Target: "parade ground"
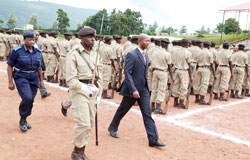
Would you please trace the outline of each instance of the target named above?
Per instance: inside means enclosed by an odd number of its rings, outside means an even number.
[[[194,96],[190,97],[189,109],[186,110],[173,107],[173,99],[171,98],[167,115],[160,115],[152,114],[156,123],[160,138],[160,141],[166,143],[166,147],[157,149],[149,147],[141,114],[138,106],[134,106],[122,120],[118,132],[120,138],[116,139],[112,138],[109,134],[108,129],[109,124],[113,117],[122,97],[116,93],[115,98],[110,100],[102,100],[98,110],[99,147],[95,145],[95,130],[93,127],[90,143],[86,149],[86,155],[92,160],[195,160],[250,160],[250,98],[240,99],[232,99],[228,102],[220,102],[214,100],[211,106],[202,106],[194,103]],[[73,118],[69,109],[68,116],[64,117],[61,113],[61,101],[68,100],[67,88],[59,87],[58,84],[45,83],[48,91],[52,93],[51,96],[42,100],[38,91],[35,101],[32,115],[28,118],[28,122],[32,125],[32,129],[23,134],[19,128],[19,118],[18,107],[21,100],[16,89],[13,91],[8,90],[7,67],[6,62],[0,62],[0,96],[1,94],[0,103],[1,112],[0,121],[0,160],[69,160],[73,149],[72,140]],[[206,100],[210,97],[207,95]]]

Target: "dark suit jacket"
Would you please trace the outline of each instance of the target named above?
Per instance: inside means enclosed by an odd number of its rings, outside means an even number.
[[[120,96],[121,95],[134,98],[133,97],[133,92],[137,90],[139,93],[144,91],[146,89],[148,90],[147,74],[148,64],[149,60],[147,54],[145,54],[146,58],[146,65],[145,63],[142,55],[138,48],[136,48],[136,49],[130,52],[126,55],[125,64],[124,70],[125,78],[121,85],[117,91],[118,92],[120,92]]]

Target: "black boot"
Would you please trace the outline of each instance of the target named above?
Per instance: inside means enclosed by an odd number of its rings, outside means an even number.
[[[43,80],[47,80],[46,76],[45,78],[45,73],[44,72],[42,73],[43,79]]]
[[[180,99],[179,107],[185,109],[186,109],[185,105],[184,104],[184,99]]]
[[[107,94],[107,90],[103,90],[103,91],[102,95],[103,99],[111,99],[112,97]]]
[[[82,152],[83,154],[82,149],[83,148],[79,148],[75,147],[71,155],[71,159],[74,160],[86,160],[84,159],[83,159]]]
[[[157,114],[166,114],[161,108],[161,103],[156,103],[156,107],[155,112]]]
[[[239,91],[236,91],[235,94],[235,98],[239,99],[243,98],[239,96]]]
[[[50,81],[51,83],[55,83],[54,76],[50,76]]]
[[[62,87],[66,87],[67,86],[66,81],[64,78],[62,81]]]
[[[190,95],[194,95],[194,91],[192,86],[191,89]]]
[[[227,101],[224,96],[224,93],[220,93],[220,97],[219,100],[222,101]]]
[[[50,82],[50,76],[47,76],[47,82]]]
[[[28,127],[26,125],[26,118],[21,118],[19,123],[20,127],[20,129],[22,132],[26,132],[28,129]]]
[[[177,107],[179,105],[178,101],[178,97],[174,97],[174,107]]]
[[[211,93],[212,91],[212,87],[213,86],[209,85],[207,91],[207,93]]]
[[[85,146],[81,148],[82,154],[82,156],[83,160],[88,160],[87,156],[85,154]]]
[[[209,105],[207,104],[209,103],[205,102],[204,98],[206,98],[204,96],[200,96],[200,100],[199,104],[202,105]]]
[[[62,80],[59,80],[59,86],[62,86],[63,83]]]
[[[195,94],[195,103],[199,103],[200,102],[199,95],[200,94]]]
[[[235,98],[234,90],[231,90],[230,98]]]
[[[217,100],[218,100],[218,94],[216,93],[214,93],[214,99]]]
[[[152,102],[151,105],[151,111],[154,112],[155,110],[155,102]]]
[[[246,91],[245,96],[250,97],[249,90],[250,89],[246,89]]]

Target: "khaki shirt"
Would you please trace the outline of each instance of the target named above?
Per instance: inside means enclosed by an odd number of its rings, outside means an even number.
[[[123,56],[125,60],[126,55],[130,52],[134,50],[138,47],[136,44],[131,43],[124,52],[124,55]]]
[[[153,55],[156,51],[157,52],[162,49],[160,46],[155,45],[153,48],[149,49],[147,53],[148,53],[149,61],[150,65],[152,63],[153,59]]]
[[[72,39],[70,43],[72,49],[74,46],[75,45],[80,44],[81,40],[79,38],[76,38]]]
[[[6,45],[7,44],[8,44],[7,47],[9,47],[9,44],[7,43],[10,43],[10,35],[9,34],[5,34]]]
[[[172,64],[175,64],[176,59],[175,61],[176,58],[175,55],[177,50],[183,47],[177,46],[172,46],[171,53],[170,51],[171,56],[171,60]]]
[[[218,53],[216,57],[216,63],[219,65],[224,65],[229,66],[229,62],[232,61],[232,51],[231,51],[227,49],[221,49]]]
[[[48,54],[49,53],[54,53],[55,52],[54,49],[55,47],[58,51],[58,48],[57,39],[53,37],[49,36],[47,39],[46,44]]]
[[[211,66],[209,65],[213,63],[213,56],[211,52],[208,52],[210,51],[206,48],[204,48],[198,52],[197,56],[197,60],[198,66]]]
[[[148,46],[147,50],[148,52],[151,48],[155,47],[155,44],[151,42]]]
[[[113,46],[113,49],[115,53],[117,58],[120,58],[122,55],[123,50],[122,49],[122,45],[117,43]]]
[[[6,43],[5,35],[2,33],[0,33],[0,43]]]
[[[198,54],[201,50],[198,46],[190,46],[192,47],[188,48],[189,50],[192,54],[191,58],[191,62],[197,62],[197,58]]]
[[[94,69],[95,65],[96,57],[98,55],[96,51],[92,49],[89,53],[81,44],[77,44],[79,45],[75,45],[73,49],[71,50],[66,58],[66,80],[70,90],[78,90],[80,94],[81,93],[85,94],[87,96],[89,95],[81,90],[81,87],[88,85],[79,81],[80,80],[91,80],[93,74],[87,64],[78,52],[77,49],[83,54],[88,61],[91,67]],[[97,60],[97,69],[98,81],[97,81],[99,88],[98,96],[101,96],[102,88],[102,64],[100,56]]]
[[[213,55],[214,62],[216,60],[217,50],[214,48],[210,48],[209,50]]]
[[[43,53],[47,53],[46,43],[47,39],[48,38],[41,37],[39,38],[39,42],[41,45],[41,50]]]
[[[189,52],[188,48],[185,48],[181,47],[175,51],[174,54],[174,61],[175,59],[174,67],[177,69],[185,69],[185,70],[189,68],[189,67],[188,63],[191,63],[191,54],[192,56],[191,52]]]
[[[162,70],[167,71],[168,67],[169,64],[170,66],[171,62],[171,57],[170,53],[165,50],[167,49],[156,47],[154,51],[151,53],[153,53],[152,56],[152,66],[153,70],[154,68]]]
[[[107,44],[105,44],[101,46],[100,49],[100,53],[102,60],[103,64],[111,64],[111,59],[116,59],[115,54],[114,55],[113,50],[111,46]]]
[[[70,41],[69,41],[65,39],[60,43],[60,56],[66,57],[71,49]]]
[[[13,34],[11,34],[9,38],[10,45],[11,44],[17,44],[15,35]]]
[[[250,51],[244,53],[247,55],[248,59],[248,67],[250,67]]]
[[[127,40],[124,44],[123,47],[123,53],[131,43],[131,42]]]
[[[236,53],[232,55],[232,64],[243,67],[247,64],[248,64],[248,56],[244,53],[246,52],[240,51],[236,52]]]

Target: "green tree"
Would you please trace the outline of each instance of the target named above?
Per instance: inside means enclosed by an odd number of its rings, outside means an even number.
[[[184,34],[187,33],[187,27],[186,26],[182,26],[180,30],[180,34]]]
[[[236,21],[235,18],[228,18],[225,22],[224,26],[223,27],[223,32],[226,34],[232,34],[232,33],[237,31],[237,27],[239,22]],[[216,27],[218,31],[218,33],[221,33],[222,27],[222,23],[217,24],[217,27]],[[238,32],[241,33],[241,29],[239,25],[239,27]]]
[[[58,9],[57,12],[57,17],[58,27],[58,31],[63,34],[64,33],[68,30],[65,29],[71,25],[69,23],[70,19],[68,17],[66,12],[61,9]]]
[[[2,24],[4,23],[4,20],[2,19],[0,19],[0,28],[2,28]]]
[[[38,20],[38,16],[36,14],[32,14],[29,21],[29,24],[32,24],[34,29],[36,30],[39,29]]]
[[[7,25],[9,29],[13,29],[17,26],[16,22],[16,18],[15,18],[13,13],[11,13],[9,19],[7,21]]]

